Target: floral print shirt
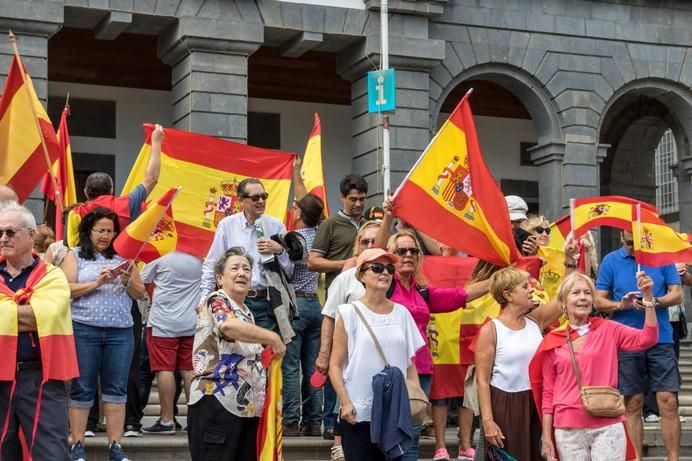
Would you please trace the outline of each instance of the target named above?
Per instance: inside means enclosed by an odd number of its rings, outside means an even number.
[[[189,405],[193,405],[205,395],[214,395],[227,411],[239,417],[260,417],[264,403],[266,388],[266,372],[261,363],[262,345],[255,343],[250,343],[229,339],[223,336],[219,327],[230,316],[254,325],[254,318],[247,306],[236,304],[222,289],[208,295],[206,302],[206,310],[200,313],[196,330],[193,349],[193,368],[194,374]]]

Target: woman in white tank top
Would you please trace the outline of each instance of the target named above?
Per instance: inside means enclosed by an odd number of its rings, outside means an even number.
[[[498,271],[490,278],[490,292],[501,307],[500,315],[482,327],[479,334],[475,358],[477,374],[477,384],[483,431],[486,443],[503,449],[516,459],[523,461],[541,460],[540,443],[541,427],[538,413],[533,400],[528,370],[530,362],[542,339],[542,331],[560,316],[561,312],[558,303],[554,300],[535,309],[531,295],[533,290],[528,283],[529,273],[515,268],[506,268]],[[486,459],[485,450],[479,449],[476,459]]]

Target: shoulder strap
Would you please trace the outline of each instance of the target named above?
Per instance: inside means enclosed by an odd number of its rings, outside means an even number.
[[[380,355],[384,362],[388,368],[389,364],[379,342],[376,337],[369,324],[362,313],[358,307],[355,303],[351,303],[353,306],[357,314],[360,318],[370,335]]]
[[[572,364],[573,368],[575,374],[578,387],[580,391],[582,390],[581,379],[573,348],[571,338],[571,333],[569,325],[567,327],[567,342],[570,354]]]

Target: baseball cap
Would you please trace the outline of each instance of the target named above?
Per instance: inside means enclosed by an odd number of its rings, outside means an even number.
[[[395,255],[382,248],[370,248],[361,252],[361,253],[358,257],[356,267],[356,272],[360,271],[361,266],[365,263],[373,261],[383,257],[386,258],[393,264],[397,263],[399,258]]]
[[[524,220],[528,219],[526,214],[528,211],[528,207],[525,201],[521,197],[514,195],[509,195],[505,197],[506,202],[509,212],[510,221]]]

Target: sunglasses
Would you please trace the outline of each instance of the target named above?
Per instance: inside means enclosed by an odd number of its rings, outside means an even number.
[[[360,240],[360,244],[361,246],[365,246],[374,245],[375,243],[375,239],[373,238],[371,239],[362,239]]]
[[[257,203],[260,199],[265,201],[268,199],[269,195],[267,192],[263,192],[265,193],[250,195],[242,195],[244,196],[241,198],[253,200],[252,201]]]
[[[8,229],[4,230],[0,229],[0,239],[4,235],[11,239],[12,238],[19,232],[23,230],[30,230],[28,229],[20,229],[16,230],[12,229]]]
[[[390,275],[395,273],[395,268],[393,264],[375,263],[361,269],[361,272],[366,272],[368,269],[377,274],[382,274],[386,270]]]
[[[547,227],[545,227],[537,226],[535,229],[536,233],[540,234],[545,232],[547,234],[545,235],[550,235],[551,231],[551,228]]]
[[[410,253],[413,256],[417,256],[420,254],[420,250],[418,248],[414,247],[405,248],[401,247],[403,248],[398,248],[394,251],[398,256],[403,257]]]

